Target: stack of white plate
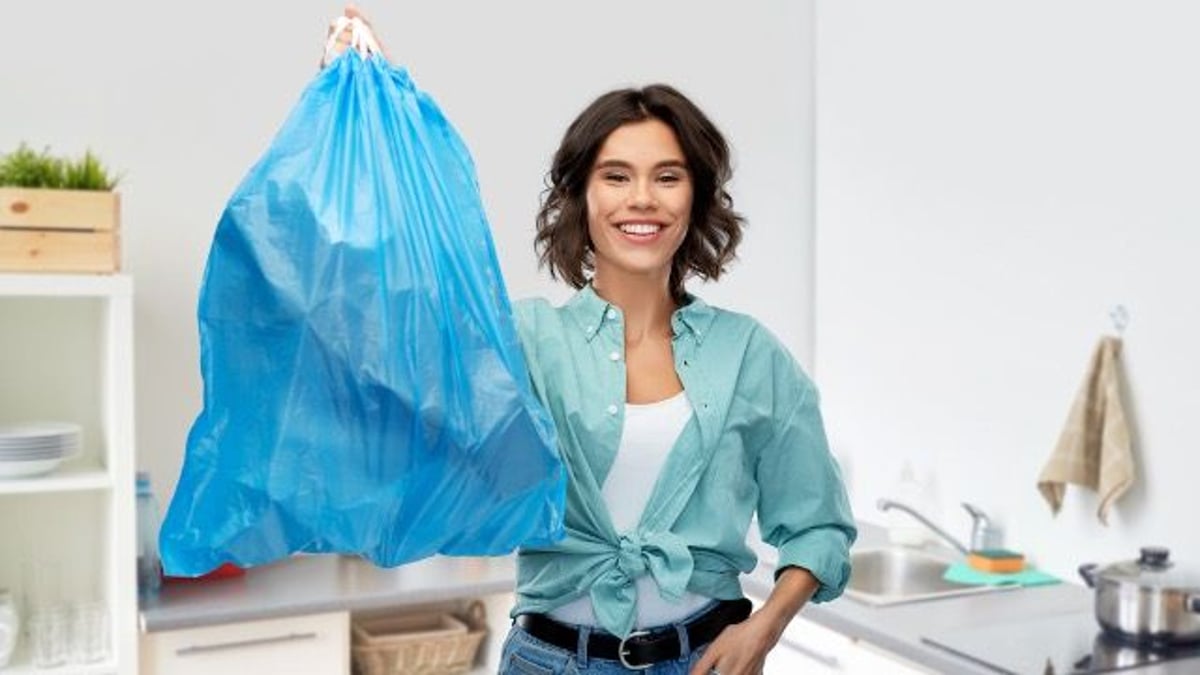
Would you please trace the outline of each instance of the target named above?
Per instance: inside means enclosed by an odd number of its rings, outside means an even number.
[[[79,452],[81,441],[81,428],[78,424],[59,422],[34,422],[11,425],[0,425],[0,478],[35,476],[53,471],[64,460]]]

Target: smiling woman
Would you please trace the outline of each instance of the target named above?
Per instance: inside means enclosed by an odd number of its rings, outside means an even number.
[[[837,598],[849,575],[848,548],[855,534],[842,483],[826,446],[814,388],[787,351],[752,318],[708,306],[684,288],[689,277],[719,278],[735,255],[743,224],[724,188],[731,176],[726,140],[699,108],[675,89],[662,84],[608,92],[589,105],[569,127],[553,160],[535,239],[542,263],[580,292],[558,309],[539,299],[516,304],[516,319],[534,388],[554,419],[569,479],[565,515],[567,538],[549,547],[524,547],[519,554],[516,619],[501,660],[501,672],[613,674],[644,666],[651,675],[757,675],[788,622],[805,602]],[[754,555],[745,546],[746,528],[757,511],[765,541],[780,549],[776,588],[762,608],[752,614],[738,576],[755,568]]]

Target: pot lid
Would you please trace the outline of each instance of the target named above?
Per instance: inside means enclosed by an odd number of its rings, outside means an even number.
[[[1142,547],[1138,559],[1111,564],[1100,570],[1098,575],[1115,581],[1132,583],[1142,586],[1163,589],[1191,589],[1200,590],[1200,570],[1181,565],[1170,559],[1168,549],[1164,547]]]

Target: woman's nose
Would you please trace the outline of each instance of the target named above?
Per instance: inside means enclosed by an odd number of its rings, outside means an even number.
[[[643,181],[639,180],[634,182],[631,194],[631,203],[633,207],[645,209],[654,207],[656,203],[652,185],[649,181]]]

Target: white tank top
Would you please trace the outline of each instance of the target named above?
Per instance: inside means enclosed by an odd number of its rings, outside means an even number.
[[[616,531],[622,534],[634,530],[638,523],[669,453],[694,412],[684,391],[668,399],[650,404],[626,404],[622,436],[614,462],[602,486],[601,493]],[[689,616],[709,602],[709,598],[688,592],[676,604],[663,599],[656,583],[649,574],[636,579],[637,606],[636,629],[669,624]],[[598,626],[589,594],[549,612],[550,616],[567,624]]]

